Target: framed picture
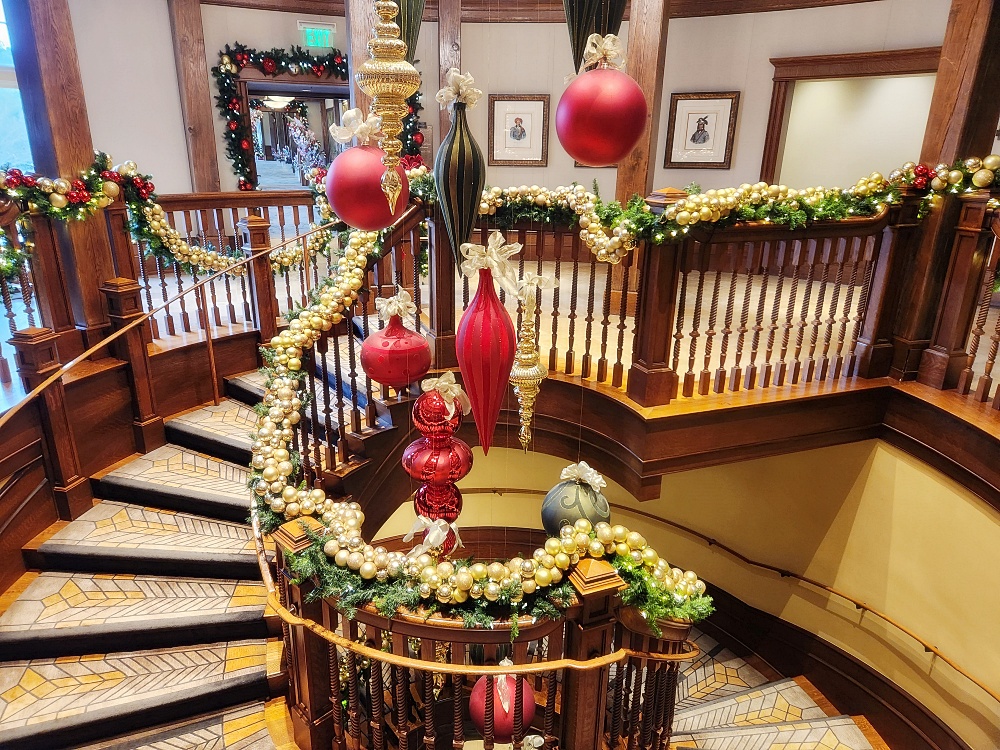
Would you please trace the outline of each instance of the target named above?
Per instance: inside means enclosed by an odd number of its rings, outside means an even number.
[[[616,164],[608,165],[604,165],[599,167],[595,167],[591,165],[586,165],[574,160],[574,167],[579,168],[606,168],[617,169],[618,165]]]
[[[548,124],[549,94],[527,95],[489,94],[489,152],[488,165],[493,166],[547,166],[548,152]]]
[[[706,92],[702,93],[673,93],[671,97],[664,168],[730,169],[740,94],[739,92]]]

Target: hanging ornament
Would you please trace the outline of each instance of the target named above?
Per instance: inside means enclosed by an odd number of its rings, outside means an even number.
[[[415,60],[416,47],[425,6],[425,0],[396,0],[399,7],[398,23],[400,30],[400,37],[406,45],[406,61],[412,64]]]
[[[390,211],[382,190],[383,161],[384,151],[367,143],[381,128],[381,119],[372,113],[366,119],[358,108],[344,112],[341,126],[334,125],[329,128],[332,137],[340,143],[348,143],[356,137],[360,145],[346,150],[337,156],[331,164],[326,179],[326,196],[335,214],[351,227],[367,231],[376,231],[386,228],[403,214],[409,199],[409,186],[402,166],[397,164],[395,168],[401,180],[401,198],[395,211]]]
[[[636,82],[621,70],[624,65],[618,38],[613,35],[602,37],[594,33],[589,39],[584,63],[585,67],[597,65],[595,69],[582,73],[573,80],[562,95],[556,110],[556,130],[561,144],[568,154],[581,163],[591,166],[614,166],[633,150],[645,127],[648,111],[645,96]]]
[[[499,299],[494,284],[496,280],[508,293],[516,294],[517,285],[516,276],[508,259],[522,249],[519,243],[505,245],[503,236],[495,230],[489,238],[488,247],[467,243],[460,247],[465,260],[461,263],[461,271],[468,278],[478,271],[479,279],[477,290],[459,324],[456,335],[456,352],[465,387],[469,395],[480,441],[484,454],[488,453],[514,359],[516,341],[512,321]]]
[[[493,687],[493,733],[494,741],[501,744],[511,743],[514,729],[514,709],[518,676],[505,674],[495,677]],[[487,676],[483,675],[475,684],[471,692],[469,705],[470,717],[480,734],[485,734]],[[534,718],[536,710],[533,687],[527,679],[521,678],[522,684],[521,710],[522,714],[522,726],[525,731],[529,729]],[[512,666],[513,662],[509,658],[499,662],[503,666]]]
[[[518,295],[522,308],[522,322],[518,334],[517,349],[509,380],[518,399],[520,421],[519,440],[525,452],[531,440],[531,426],[535,403],[541,384],[547,374],[547,367],[542,364],[535,338],[535,320],[536,294],[538,290],[554,288],[556,284],[554,278],[539,275],[527,270],[518,285]]]
[[[466,110],[473,108],[482,96],[482,91],[474,87],[474,79],[470,74],[462,75],[457,68],[451,68],[447,75],[447,85],[437,92],[436,99],[442,107],[451,109],[451,127],[440,145],[434,164],[434,173],[440,211],[457,262],[461,262],[458,249],[469,241],[478,215],[482,192],[485,183],[486,163],[481,150],[472,135],[466,116]]]
[[[471,407],[468,397],[456,382],[453,373],[449,371],[440,377],[424,380],[421,384],[422,394],[415,400],[412,413],[413,424],[422,437],[407,446],[402,456],[402,466],[411,477],[421,483],[414,496],[414,505],[418,518],[404,541],[409,541],[418,533],[422,534],[422,545],[412,550],[411,555],[418,555],[433,550],[445,556],[461,543],[455,523],[462,509],[462,494],[455,484],[469,473],[473,464],[472,452],[467,444],[454,436]]]
[[[566,21],[569,32],[572,56],[574,61],[574,71],[579,70],[583,59],[588,37],[594,27],[595,19],[601,0],[563,0],[566,17]]]
[[[355,78],[360,89],[372,98],[371,108],[382,120],[382,135],[379,145],[385,153],[381,159],[385,171],[381,178],[381,187],[390,212],[394,214],[406,206],[409,191],[404,195],[405,177],[398,169],[402,146],[399,136],[403,129],[402,121],[408,110],[407,99],[419,89],[420,76],[416,69],[406,60],[407,46],[400,36],[400,29],[394,20],[398,12],[398,5],[392,0],[375,0],[375,12],[379,18],[373,30],[375,37],[368,42],[370,59],[361,64]]]
[[[425,338],[418,333],[405,327],[402,320],[413,318],[417,310],[407,290],[400,290],[396,296],[376,299],[375,304],[379,317],[388,322],[384,329],[371,333],[362,343],[360,357],[362,368],[371,380],[383,385],[401,389],[419,380],[427,374],[431,364],[431,349]]]
[[[607,522],[610,518],[610,507],[607,500],[601,491],[606,482],[602,475],[592,468],[585,461],[565,467],[560,474],[561,481],[547,493],[542,503],[541,512],[543,527],[550,536],[558,537],[565,526],[573,526],[580,518],[588,520],[592,526],[602,521]]]

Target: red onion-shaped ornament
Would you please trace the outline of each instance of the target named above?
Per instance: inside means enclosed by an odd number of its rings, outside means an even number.
[[[511,742],[513,733],[516,690],[516,677],[512,675],[503,675],[494,680],[493,691],[494,691],[493,704],[494,741],[502,744]],[[484,734],[486,710],[485,704],[487,676],[482,676],[475,684],[470,695],[469,712],[473,722],[480,734]],[[522,693],[522,726],[527,734],[536,711],[533,688],[527,679],[522,678],[523,682]],[[499,680],[506,680],[510,697],[508,710],[505,710],[499,694]]]
[[[587,71],[576,77],[563,93],[556,110],[556,129],[559,140],[566,152],[580,163],[590,166],[610,166],[616,164],[630,153],[640,138],[647,119],[648,109],[644,94],[636,82],[626,74],[612,67],[605,67]]]
[[[376,231],[386,228],[402,215],[409,201],[409,185],[402,166],[397,164],[396,171],[401,181],[402,188],[394,209],[390,211],[386,196],[382,189],[381,182],[385,169],[382,160],[385,154],[381,149],[370,145],[363,145],[347,149],[335,158],[330,167],[326,179],[326,194],[333,212],[351,227],[366,231]]]
[[[423,378],[431,367],[431,352],[429,344],[423,336],[405,327],[399,315],[392,315],[384,329],[370,334],[362,343],[360,357],[362,368],[371,380],[383,385],[400,389]]]
[[[459,324],[456,336],[456,351],[464,387],[470,399],[480,441],[484,454],[488,454],[499,413],[507,388],[516,349],[516,340],[512,320],[497,295],[491,270],[480,268],[478,288]]]

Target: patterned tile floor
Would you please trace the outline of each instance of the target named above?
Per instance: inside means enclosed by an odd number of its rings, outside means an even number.
[[[251,442],[249,434],[256,424],[257,416],[253,409],[243,403],[233,400],[225,400],[217,406],[206,406],[167,420],[167,426],[190,431],[206,437],[213,438],[225,443],[249,449]]]
[[[37,577],[0,618],[0,634],[108,624],[147,623],[154,617],[159,625],[172,619],[215,618],[237,613],[263,613],[266,600],[266,590],[262,583],[250,581],[231,581],[114,574],[91,574],[47,572]]]
[[[168,699],[171,694],[199,688],[209,689],[229,681],[263,678],[265,674],[266,642],[259,640],[145,651],[12,662],[0,665],[0,726],[7,731],[28,725],[55,721],[115,707],[156,703]]]
[[[767,678],[732,652],[722,647],[713,639],[703,633],[694,630],[692,637],[699,647],[701,652],[698,658],[685,666],[678,685],[677,702],[677,710],[681,711],[714,699],[741,692],[767,682]]]
[[[710,728],[786,722],[827,717],[825,711],[817,705],[794,680],[785,680],[753,688],[743,693],[725,697],[677,713],[673,730],[678,733],[689,733]]]
[[[872,746],[850,717],[844,716],[781,724],[762,725],[724,729],[713,729],[691,735],[678,734],[671,739],[676,748],[697,748],[707,750],[872,750]]]
[[[167,444],[139,457],[105,475],[102,479],[126,479],[153,483],[161,486],[196,490],[231,497],[235,495],[249,502],[247,487],[248,469],[180,446]]]

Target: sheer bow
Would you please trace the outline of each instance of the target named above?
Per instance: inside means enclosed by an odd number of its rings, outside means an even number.
[[[449,418],[453,415],[456,401],[461,407],[463,414],[469,414],[471,410],[471,402],[461,386],[457,383],[453,372],[447,371],[439,377],[426,379],[421,382],[421,388],[423,392],[438,391],[449,407]]]
[[[443,108],[453,108],[456,102],[465,104],[468,109],[472,109],[483,95],[482,91],[474,86],[474,77],[468,73],[463,75],[458,68],[449,68],[446,78],[446,85],[438,91],[435,98]]]
[[[583,67],[590,67],[602,61],[606,61],[609,66],[621,70],[625,65],[620,39],[613,33],[603,37],[595,33],[589,36],[584,54]]]
[[[393,315],[397,315],[402,318],[406,318],[415,314],[417,310],[416,306],[412,301],[411,295],[405,290],[400,290],[396,295],[386,298],[379,298],[375,300],[375,305],[377,313],[382,320],[389,320]]]
[[[461,264],[461,270],[464,275],[471,278],[478,270],[489,269],[496,280],[506,292],[516,296],[518,285],[517,276],[513,266],[508,259],[519,252],[522,247],[520,243],[504,244],[506,238],[498,231],[494,231],[489,237],[487,246],[478,245],[471,243],[461,244],[461,252],[465,259]]]
[[[365,145],[381,131],[381,118],[373,113],[368,114],[367,119],[359,108],[355,108],[344,113],[341,125],[330,125],[329,130],[332,137],[340,143],[347,144],[356,137],[359,145]]]
[[[455,550],[463,546],[456,523],[449,524],[445,519],[432,519],[420,514],[415,521],[411,529],[403,538],[403,542],[409,542],[418,534],[426,533],[422,543],[417,545],[408,553],[408,557],[415,558],[433,549],[441,547],[447,538],[449,531],[453,532],[455,536]]]
[[[590,485],[595,492],[600,492],[602,488],[606,486],[606,482],[602,475],[585,462],[579,462],[579,463],[567,466],[562,471],[560,475],[560,480],[571,480]]]

